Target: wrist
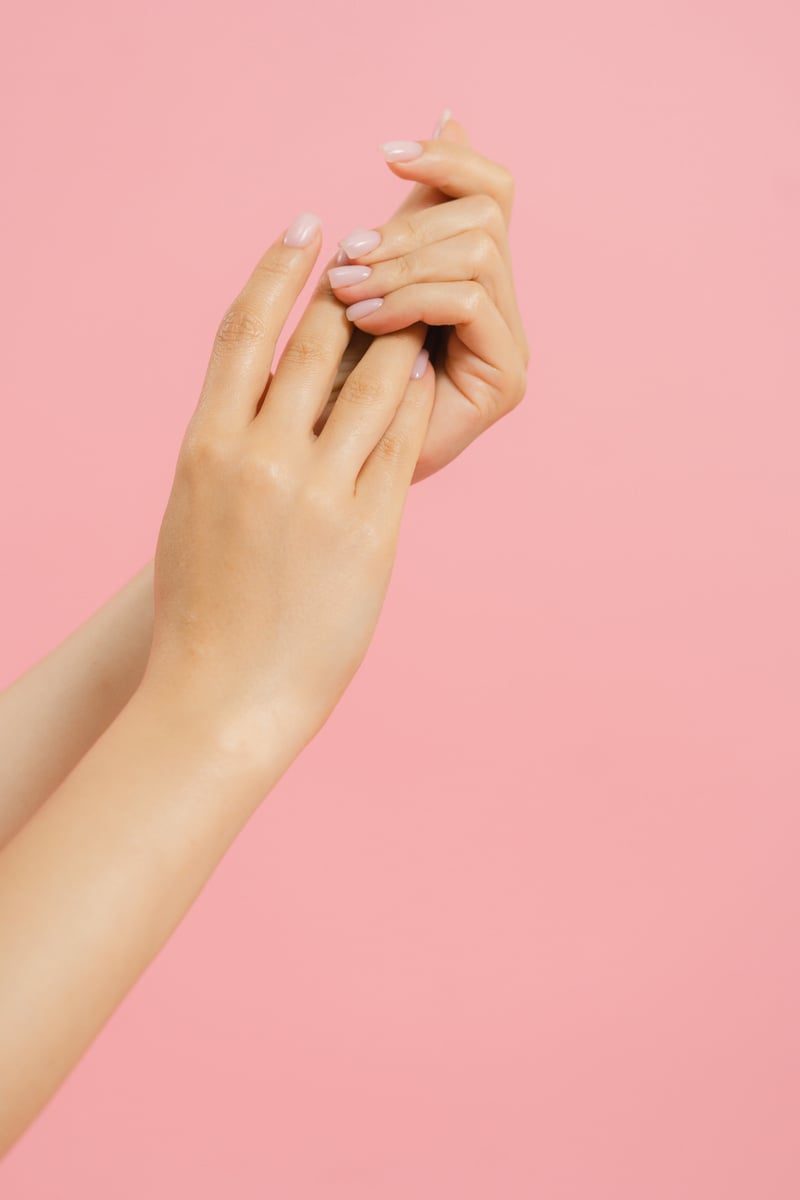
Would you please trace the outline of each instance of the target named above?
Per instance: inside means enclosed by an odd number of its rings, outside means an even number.
[[[167,679],[147,670],[131,702],[138,711],[144,711],[157,725],[173,732],[177,739],[202,747],[204,754],[210,755],[221,771],[255,777],[267,788],[272,786],[302,750],[308,740],[307,723],[302,713],[290,712],[288,704],[278,695],[270,705],[249,703],[242,696],[230,697],[213,693],[211,689],[180,677]]]

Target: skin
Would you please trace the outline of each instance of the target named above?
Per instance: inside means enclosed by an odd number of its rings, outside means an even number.
[[[333,270],[333,290],[346,306],[379,296],[384,304],[369,316],[352,318],[359,329],[376,336],[420,320],[443,330],[444,338],[435,342],[436,392],[434,411],[414,476],[416,482],[444,466],[493,423],[513,409],[525,395],[529,350],[514,290],[508,233],[514,190],[513,177],[506,168],[476,153],[469,145],[465,129],[451,119],[440,138],[422,141],[423,155],[411,161],[387,164],[398,177],[419,182],[407,201],[387,223],[376,228],[382,240],[374,251],[351,258],[350,263],[373,268],[368,280],[337,287]]]
[[[391,297],[391,306],[355,324],[316,428],[320,432],[347,377],[378,333],[401,322],[401,312],[409,322],[434,317],[433,305],[446,322],[428,331],[436,371],[434,408],[411,482],[417,482],[446,465],[493,422],[513,409],[524,394],[528,348],[514,296],[508,238],[514,180],[506,168],[472,151],[464,125],[450,119],[437,139],[423,142],[427,152],[414,162],[386,164],[398,178],[416,182],[387,223],[377,227],[384,237],[377,251],[350,261],[374,266],[369,284],[333,290],[344,305],[380,293]],[[0,849],[22,827],[132,697],[143,676],[151,642],[153,623],[153,563],[151,559],[67,638],[0,694]],[[446,323],[463,313],[464,293],[436,291],[438,280],[467,286],[467,309],[476,286],[485,290],[488,298],[478,303],[473,335],[463,323],[452,328]],[[504,315],[510,337],[501,330],[502,355],[495,352],[490,333],[499,325],[492,306]],[[474,345],[488,343],[489,362],[468,347],[470,336]],[[448,317],[443,304],[453,297],[457,311]],[[471,216],[476,219],[472,234],[464,225]]]
[[[435,379],[429,362],[420,379],[409,379],[426,331],[418,324],[373,341],[341,389],[337,406],[318,437],[313,430],[350,336],[350,325],[324,274],[274,372],[269,369],[281,327],[313,268],[322,241],[318,230],[308,248],[291,248],[280,239],[269,248],[220,322],[198,404],[184,436],[154,558],[154,633],[142,681],[110,726],[0,854],[0,1151],[6,1152],[50,1097],[177,925],[244,823],[329,715],[364,657],[381,609],[395,557],[403,507],[432,409]]]
[[[500,252],[484,276],[493,301],[465,309],[461,295],[403,295],[390,276],[392,255],[379,259],[392,328],[354,331],[326,270],[273,372],[272,363],[280,331],[317,260],[322,240],[318,230],[307,248],[288,247],[280,237],[266,252],[219,324],[198,403],[183,440],[153,562],[146,565],[98,612],[0,697],[4,838],[0,864],[0,1154],[8,1149],[41,1110],[181,920],[234,838],[297,755],[323,725],[364,659],[390,582],[406,496],[423,463],[436,470],[475,435],[479,399],[497,393],[480,418],[490,423],[519,399],[503,382],[504,368],[475,347],[497,329],[497,313],[516,320]],[[386,223],[385,246],[399,245],[409,216],[417,215],[421,270],[456,271],[449,246],[464,209],[437,192],[445,168],[428,164],[395,227]],[[434,317],[450,329],[439,361],[414,380],[409,377]],[[450,405],[450,446],[430,438],[436,403]],[[477,389],[457,416],[449,389],[454,380]],[[419,217],[441,207],[441,238]],[[439,287],[434,279],[405,284],[405,290]]]

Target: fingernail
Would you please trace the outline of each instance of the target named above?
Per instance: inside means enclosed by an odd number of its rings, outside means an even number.
[[[384,298],[372,298],[357,302],[345,309],[345,315],[349,320],[354,321],[369,315],[378,309],[384,302]]]
[[[336,261],[337,265],[342,265],[346,264],[350,261],[348,256],[343,249],[340,249],[337,254]]]
[[[410,379],[415,380],[420,379],[424,375],[429,358],[429,353],[427,349],[423,347],[416,359],[411,372]]]
[[[452,114],[450,110],[446,108],[443,112],[432,134],[432,139],[438,138],[441,134],[446,124],[451,118]]]
[[[308,245],[321,224],[321,219],[315,213],[303,212],[297,216],[287,229],[283,239],[285,244],[292,247],[303,247]]]
[[[402,162],[414,160],[423,153],[424,147],[417,141],[390,141],[380,145],[379,148],[388,162]]]
[[[369,230],[358,227],[338,243],[350,259],[372,251],[381,243],[381,234],[374,230]]]
[[[328,274],[330,283],[333,288],[346,286],[366,280],[372,274],[372,267],[365,265],[345,265],[329,269]]]

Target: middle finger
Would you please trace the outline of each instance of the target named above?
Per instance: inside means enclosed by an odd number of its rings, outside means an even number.
[[[327,271],[323,271],[307,307],[285,346],[269,385],[263,405],[256,420],[269,439],[279,432],[306,435],[309,441],[314,441],[313,428],[322,411],[335,383],[341,360],[353,333],[353,328],[331,288]]]

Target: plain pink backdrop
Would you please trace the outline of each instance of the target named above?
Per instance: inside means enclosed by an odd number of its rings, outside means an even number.
[[[301,208],[323,215],[326,255],[351,227],[382,222],[407,189],[381,161],[378,141],[428,136],[445,104],[466,124],[478,149],[513,168],[518,182],[511,237],[521,304],[533,349],[528,398],[443,472],[411,489],[393,583],[369,657],[335,713],[234,844],[190,914],[0,1170],[3,1200],[211,1198],[302,1200],[794,1200],[800,1193],[799,783],[800,674],[798,248],[798,6],[785,0],[749,4],[702,1],[363,5],[148,3],[13,6],[5,15],[0,61],[4,115],[2,212],[4,683],[65,636],[152,554],[180,440],[196,401],[216,321],[265,246]]]

